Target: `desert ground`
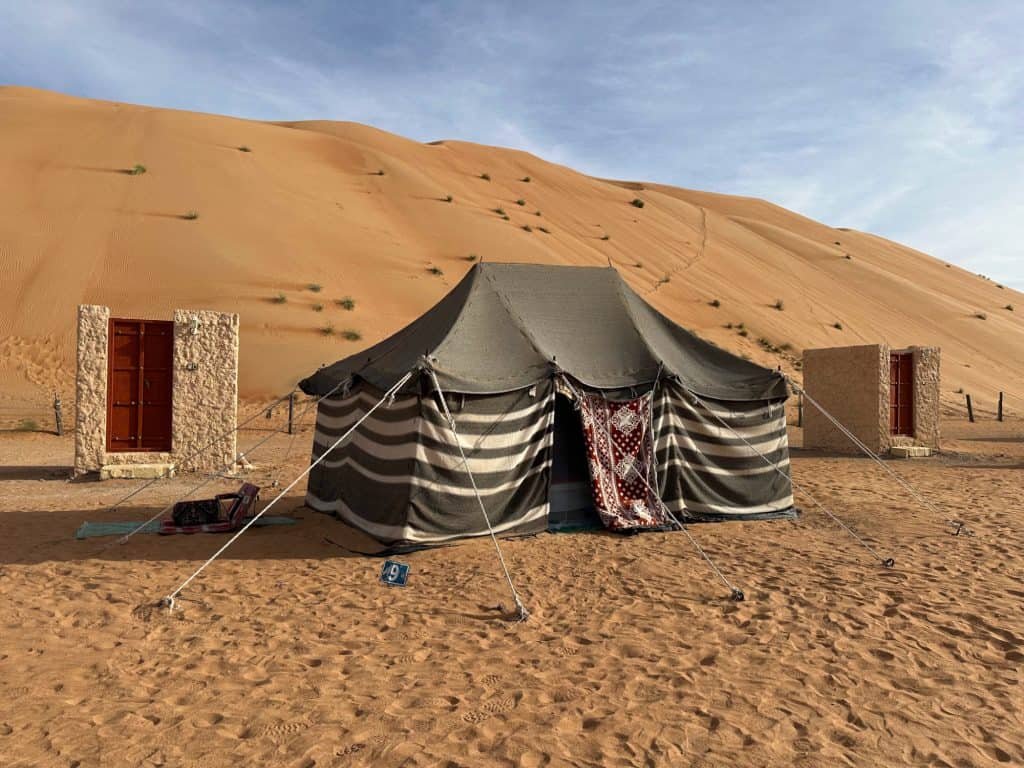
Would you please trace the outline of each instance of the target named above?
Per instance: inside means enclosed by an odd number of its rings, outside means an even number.
[[[201,480],[189,474],[155,484],[114,512],[107,509],[140,481],[67,482],[74,448],[69,437],[11,431],[0,433],[0,751],[3,766],[493,766],[987,766],[1024,764],[1024,612],[1024,541],[1019,513],[1024,500],[1024,423],[946,419],[943,455],[891,464],[952,517],[966,521],[975,535],[954,537],[941,518],[919,507],[868,460],[794,450],[793,477],[897,565],[888,571],[798,494],[801,520],[690,526],[693,534],[748,598],[737,604],[678,532],[623,537],[605,533],[549,534],[500,542],[531,618],[523,624],[506,621],[497,607],[510,601],[490,543],[479,540],[404,556],[412,575],[405,589],[383,587],[371,545],[335,521],[302,508],[301,484],[274,509],[299,520],[293,527],[253,528],[185,590],[174,613],[152,607],[216,550],[224,537],[138,535],[122,546],[109,539],[73,539],[83,520],[143,520]],[[305,465],[309,425],[294,440],[281,434],[261,449],[247,478],[264,486],[292,479]],[[265,431],[244,430],[240,448],[263,438]],[[205,491],[232,489],[239,480],[224,478]]]

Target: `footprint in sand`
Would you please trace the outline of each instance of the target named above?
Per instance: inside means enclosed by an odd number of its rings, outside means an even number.
[[[493,699],[484,703],[480,709],[474,710],[463,715],[463,720],[476,724],[483,722],[493,715],[497,715],[512,710],[516,705],[521,697],[521,694],[514,695],[500,699]]]
[[[285,736],[290,736],[301,732],[305,730],[309,727],[308,723],[301,721],[292,721],[264,727],[260,730],[260,735],[272,738],[279,738]]]

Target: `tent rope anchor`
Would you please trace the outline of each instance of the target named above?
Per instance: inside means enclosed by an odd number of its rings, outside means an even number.
[[[721,424],[779,474],[789,481],[794,490],[804,493],[815,505],[859,543],[886,568],[894,568],[896,562],[892,557],[884,558],[860,536],[837,516],[822,504],[809,492],[800,486],[790,477],[723,419],[712,409],[693,391],[679,382],[682,387],[691,397],[695,405],[701,406]]]
[[[511,593],[515,609],[515,619],[520,622],[524,621],[529,617],[529,613],[522,602],[515,587],[497,539],[463,447],[461,438],[458,433],[455,420],[449,409],[446,399],[428,356],[424,356],[420,368],[427,373],[438,396],[444,417],[452,431],[461,459],[492,541]]]
[[[180,593],[204,570],[224,552],[297,484],[322,462],[345,440],[359,428],[366,419],[383,404],[390,395],[396,392],[413,377],[415,371],[410,371],[391,387],[378,402],[370,408],[322,454],[314,461],[257,514],[252,518],[191,575],[174,590],[161,600],[161,605],[172,611]]]
[[[810,395],[789,376],[785,376],[786,381],[795,391],[806,399],[863,452],[879,465],[901,485],[907,490],[910,495],[924,507],[935,514],[944,517],[947,524],[954,529],[953,536],[959,536],[962,532],[967,536],[975,535],[963,521],[950,519],[898,473],[890,467],[873,451]]]

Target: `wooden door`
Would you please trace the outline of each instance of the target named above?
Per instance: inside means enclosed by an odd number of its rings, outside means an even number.
[[[171,451],[173,331],[173,322],[111,318],[109,326],[107,436],[107,450],[111,452],[138,451]]]
[[[893,435],[913,436],[914,432],[913,397],[913,355],[909,352],[890,353],[890,430]]]

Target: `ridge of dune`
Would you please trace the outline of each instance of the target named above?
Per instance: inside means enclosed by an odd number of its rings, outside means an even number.
[[[1020,293],[881,237],[828,226],[762,200],[639,182],[597,179],[520,151],[450,140],[425,144],[358,123],[325,121],[267,122],[77,98],[14,86],[0,87],[0,121],[6,127],[0,162],[0,266],[6,278],[0,285],[0,380],[7,392],[28,395],[73,387],[75,312],[78,303],[104,303],[120,316],[166,317],[176,307],[217,309],[241,314],[241,393],[250,397],[282,392],[312,369],[350,354],[398,330],[440,299],[471,266],[471,259],[616,266],[633,288],[664,313],[711,341],[763,364],[792,371],[802,348],[861,343],[938,345],[943,348],[943,397],[953,401],[956,388],[991,395],[999,388],[1024,398],[1024,362],[1012,351],[1024,345],[1024,319],[1005,305],[1024,305]],[[767,352],[757,339],[791,350]],[[137,163],[147,166],[143,175],[125,173]],[[743,323],[750,335],[742,337],[729,324]],[[345,297],[356,303],[350,312],[336,303]],[[359,333],[359,341],[345,341],[343,330]]]

